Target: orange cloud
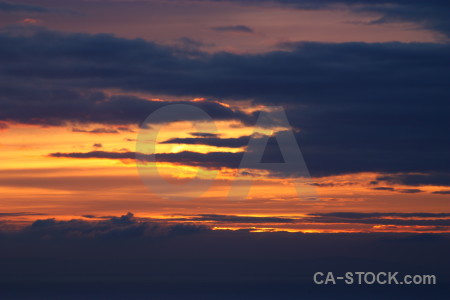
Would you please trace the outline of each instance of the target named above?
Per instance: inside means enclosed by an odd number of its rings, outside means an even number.
[[[21,22],[25,24],[36,24],[41,22],[40,20],[32,18],[26,18],[21,21]]]

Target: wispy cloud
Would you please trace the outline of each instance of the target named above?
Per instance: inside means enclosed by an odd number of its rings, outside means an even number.
[[[81,15],[81,13],[71,10],[62,9],[56,8],[51,8],[43,6],[37,5],[14,3],[2,1],[0,1],[0,11],[9,12],[17,12],[40,13],[63,13]]]
[[[411,22],[423,28],[440,32],[450,38],[450,23],[448,19],[450,8],[448,1],[442,0],[432,0],[428,1],[416,0],[405,1],[401,0],[383,0],[379,1],[361,0],[323,0],[319,1],[315,0],[263,0],[259,1],[249,0],[212,0],[214,1],[231,2],[254,5],[276,4],[287,7],[306,10],[341,9],[345,6],[354,13],[371,14],[377,19],[367,24]]]
[[[449,77],[450,46],[446,44],[364,43],[291,43],[288,50],[259,54],[205,53],[194,58],[187,52],[185,56],[177,49],[138,39],[132,40],[107,35],[69,34],[40,29],[33,33],[0,33],[0,45],[4,54],[0,102],[0,121],[44,125],[64,125],[68,123],[139,124],[153,111],[173,101],[152,101],[137,97],[118,95],[110,96],[96,90],[113,88],[125,92],[133,91],[189,97],[203,96],[209,99],[252,100],[258,104],[274,104],[289,107],[287,114],[292,126],[301,131],[297,136],[306,162],[313,177],[364,172],[397,173],[450,174],[448,140],[444,133],[450,130],[446,114],[448,103],[442,99],[450,98],[448,83],[443,79]],[[212,100],[199,102],[179,101],[175,103],[195,104],[217,120],[235,120],[251,125],[255,116]],[[426,185],[438,184],[440,178],[432,177]],[[228,142],[210,139],[202,142],[216,144]],[[241,146],[244,139],[231,141]],[[61,47],[49,47],[49,41]],[[17,59],[12,60],[5,54],[14,55]],[[199,142],[194,140],[183,140],[188,143]]]
[[[1,1],[0,4],[0,11],[14,12],[17,11],[34,12],[43,13],[48,12],[52,12],[53,10],[42,6],[25,4],[7,2]]]
[[[3,212],[5,213],[0,213],[0,218],[3,217],[12,217],[29,216],[43,216],[48,215],[44,213],[28,212]]]
[[[222,26],[212,27],[211,29],[218,32],[222,32],[241,33],[245,33],[249,34],[250,33],[254,33],[253,29],[247,26],[243,25],[234,25],[230,26]]]

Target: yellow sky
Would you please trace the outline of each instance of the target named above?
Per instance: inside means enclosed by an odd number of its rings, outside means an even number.
[[[235,170],[224,169],[220,171],[211,188],[200,198],[188,201],[173,201],[181,192],[183,196],[189,195],[193,187],[185,189],[179,183],[196,173],[196,168],[163,163],[159,163],[161,173],[175,184],[172,190],[161,189],[157,186],[149,188],[141,182],[134,160],[82,159],[48,157],[49,153],[59,152],[120,151],[134,151],[138,128],[130,126],[130,131],[113,134],[96,134],[71,131],[75,127],[90,130],[103,126],[91,126],[44,127],[10,124],[10,128],[0,132],[2,152],[0,174],[1,212],[28,212],[43,213],[60,218],[70,218],[88,214],[100,216],[122,214],[132,210],[137,216],[164,218],[179,214],[187,215],[206,214],[226,214],[264,216],[301,216],[307,213],[345,211],[362,212],[443,212],[448,208],[448,200],[446,196],[430,194],[441,187],[422,188],[426,192],[415,194],[405,194],[388,191],[375,191],[369,183],[377,177],[376,173],[366,173],[317,178],[313,181],[322,185],[317,187],[318,201],[299,201],[292,183],[287,180],[261,176],[252,182],[252,188],[246,200],[230,200],[226,197],[233,179],[242,182],[255,178],[234,177]],[[169,144],[158,145],[157,152],[178,152],[186,150],[202,152],[217,151],[238,151],[242,149]],[[191,123],[183,122],[165,126],[159,137],[160,141],[175,137],[188,137],[193,128]],[[254,128],[238,126],[234,123],[222,121],[216,124],[222,137],[236,137],[251,134]],[[332,224],[308,225],[302,224],[302,230],[351,230],[356,225],[348,226]],[[277,227],[289,230],[297,230],[284,225]],[[371,226],[360,226],[358,230],[368,230]],[[37,218],[30,215],[21,219]],[[378,230],[390,230],[383,227]]]

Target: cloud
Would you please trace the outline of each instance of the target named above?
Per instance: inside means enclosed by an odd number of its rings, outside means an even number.
[[[61,152],[53,153],[49,154],[49,156],[54,157],[78,158],[97,158],[118,159],[134,159],[136,155],[134,152],[116,152],[96,151],[90,151],[92,152],[83,153],[79,152],[69,153],[59,153]]]
[[[433,194],[446,195],[450,195],[450,190],[444,190],[442,191],[436,191],[432,192]]]
[[[407,194],[420,193],[425,191],[418,189],[398,189],[390,187],[376,187],[371,189],[375,190],[390,191],[402,193],[409,193]]]
[[[419,193],[423,192],[423,190],[417,189],[397,189],[396,191],[400,192],[401,193],[405,193],[410,194]]]
[[[193,132],[189,134],[195,137],[211,138],[215,138],[219,137],[219,134],[208,133],[202,132]]]
[[[73,129],[72,127],[72,132],[84,133],[101,134],[116,134],[120,132],[134,132],[134,131],[127,127],[108,128],[104,128],[86,129],[78,128],[74,127]]]
[[[119,133],[119,131],[114,129],[102,128],[96,128],[91,130],[87,130],[78,128],[72,128],[72,132],[85,133],[101,134],[104,133],[111,134],[115,134]]]
[[[397,23],[402,22],[411,22],[417,24],[417,26],[428,30],[432,30],[444,34],[448,39],[450,36],[450,21],[445,17],[450,11],[450,6],[448,2],[440,0],[436,0],[424,2],[419,0],[412,1],[390,0],[386,0],[384,5],[373,5],[369,4],[364,7],[355,8],[353,11],[365,13],[374,13],[382,16],[375,20],[369,24]]]
[[[418,226],[441,227],[437,230],[450,231],[450,213],[368,213],[346,212],[333,212],[331,213],[311,213],[304,216],[278,217],[260,217],[240,215],[202,214],[191,216],[181,216],[171,219],[171,221],[178,222],[199,222],[216,226],[225,226],[233,224],[239,224],[244,227],[261,226],[266,223],[265,227],[276,226],[273,224],[291,224],[292,227],[296,228],[305,224],[314,224],[319,227],[324,224],[343,224],[376,225],[399,226]],[[398,227],[399,231],[402,228]]]
[[[77,15],[81,15],[81,13],[72,10],[53,8],[48,8],[43,6],[17,3],[6,2],[4,1],[0,1],[0,11],[12,13],[18,12],[35,13],[63,13]],[[31,19],[25,19],[28,20],[33,20]],[[36,22],[31,22],[34,23]]]
[[[450,45],[423,43],[290,43],[285,50],[259,54],[203,53],[194,57],[177,49],[138,39],[130,40],[107,35],[67,34],[40,29],[31,32],[4,32],[0,34],[1,89],[0,104],[0,120],[30,124],[62,125],[68,122],[114,124],[137,124],[143,121],[149,113],[170,102],[151,101],[131,96],[108,96],[94,91],[105,88],[112,88],[126,92],[137,91],[181,97],[204,97],[209,99],[196,104],[214,118],[221,120],[240,120],[250,125],[255,119],[255,114],[249,115],[213,100],[233,100],[250,99],[259,104],[285,106],[291,125],[300,130],[297,137],[306,162],[313,177],[364,172],[397,173],[450,174],[449,141],[446,133],[450,131],[448,116],[450,92],[446,78],[450,78]],[[210,143],[224,143],[218,140],[209,140]]]
[[[214,169],[220,169],[224,168],[235,169],[239,168],[245,152],[244,151],[236,152],[212,152],[202,153],[190,151],[182,151],[175,153],[156,153],[155,156],[157,162],[167,162],[184,165]],[[255,164],[250,167],[256,170],[262,170],[269,171],[271,176],[278,177],[303,177],[308,176],[307,171],[296,166],[297,165],[284,164],[281,168],[279,163],[283,163],[284,159],[275,137],[269,137],[266,147],[263,151],[262,159],[260,164]],[[116,159],[120,160],[127,159],[136,159],[143,160],[148,159],[149,153],[139,153],[126,151],[122,152],[90,151],[92,152],[73,152],[65,153],[57,152],[48,154],[48,156],[58,158],[67,158],[88,159],[92,158],[107,159]],[[218,138],[207,138],[187,138],[188,143],[194,143],[198,140],[210,140],[214,142],[205,142],[209,145],[214,145],[218,147],[241,147],[242,140],[247,143],[248,137],[244,137],[236,139],[226,139],[222,144]],[[175,141],[171,140],[162,143],[182,142],[184,139],[175,139]],[[283,150],[289,153],[291,150],[289,147]],[[281,135],[286,132],[280,130],[277,134]],[[197,143],[202,145],[202,142]]]
[[[310,214],[311,218],[307,218],[304,220],[317,223],[328,223],[343,224],[347,223],[358,224],[388,225],[407,226],[450,226],[450,213],[367,213],[345,212],[336,212],[334,213],[320,213]]]
[[[26,18],[22,20],[22,23],[27,24],[35,24],[40,23],[40,20],[32,18]]]
[[[45,213],[27,212],[10,212],[6,213],[0,213],[0,218],[5,217],[12,217],[29,216],[42,216],[46,215]]]
[[[169,162],[173,163],[214,169],[227,168],[236,168],[238,167],[242,157],[242,153],[218,152],[201,153],[188,151],[183,151],[176,153],[158,153],[155,155],[157,162]],[[82,152],[64,153],[58,152],[49,154],[50,157],[61,158],[69,158],[88,159],[92,158],[103,159],[117,159],[121,160],[126,159],[136,159],[136,152],[118,152],[96,151],[92,151],[90,152]],[[147,155],[140,154],[141,158]]]
[[[206,136],[207,137],[195,138],[174,138],[161,142],[161,144],[177,144],[200,145],[205,145],[219,147],[239,148],[247,146],[250,138],[249,136],[244,136],[237,138],[219,138],[215,136],[214,137]]]
[[[391,157],[383,155],[384,151],[379,153],[371,151],[370,155],[366,156],[363,149],[364,145],[359,146],[357,142],[351,141],[352,145],[358,151],[352,152],[344,150],[345,144],[330,149],[325,142],[322,148],[310,147],[309,136],[302,132],[296,134],[304,157],[311,173],[315,177],[371,171],[380,172],[396,172],[400,170],[426,170],[431,172],[438,168],[447,169],[446,165],[439,165],[443,157],[435,157],[434,165],[427,166],[422,164],[416,165],[407,158],[407,164],[402,163],[402,159],[398,156]],[[188,151],[177,153],[156,154],[157,160],[216,169],[225,168],[237,168],[241,162],[244,152],[213,152],[205,154]],[[206,145],[218,147],[228,147],[232,148],[245,147],[248,143],[250,136],[243,136],[238,138],[205,137],[185,138],[174,138],[161,142],[165,144],[178,143],[192,145]],[[396,174],[377,177],[373,184],[380,182],[386,182],[390,184],[409,185],[437,185],[442,184],[443,180],[447,180],[447,173],[443,172],[438,175],[425,174],[418,177],[407,175]],[[136,153],[124,153],[91,152],[87,153],[54,153],[49,155],[55,157],[90,158],[101,158],[120,159],[133,158]],[[262,160],[263,163],[274,162],[282,163],[284,160],[275,136],[284,132],[282,130],[269,138]],[[300,170],[287,168],[283,170],[272,168],[269,163],[257,167],[271,172],[273,176],[281,177],[302,176]],[[373,187],[374,190],[393,191],[401,193],[419,193],[424,191],[417,189],[397,189],[393,187]],[[332,136],[323,132],[322,140]],[[378,157],[383,157],[384,163],[377,161]],[[419,184],[417,180],[423,180],[427,179]],[[408,151],[413,152],[414,148]]]
[[[96,299],[100,298],[117,299],[232,299],[296,299],[300,298],[335,299],[365,299],[368,294],[381,299],[426,299],[444,299],[449,291],[446,279],[449,275],[447,260],[450,247],[450,238],[448,234],[375,233],[308,234],[281,232],[250,232],[246,230],[211,230],[204,226],[181,223],[167,223],[142,219],[129,213],[122,216],[105,218],[100,220],[38,220],[31,226],[18,230],[1,230],[0,235],[0,270],[2,295],[9,299]],[[376,272],[390,270],[403,274],[435,274],[439,282],[434,287],[419,285],[413,289],[399,286],[376,288],[371,286],[353,290],[350,296],[347,287],[340,289],[338,284],[334,289],[313,288],[312,275],[319,270],[328,270],[337,274],[361,269]],[[29,249],[34,249],[31,257]]]
[[[394,191],[395,189],[391,187],[376,187],[371,189],[376,190],[390,191]]]
[[[177,39],[173,48],[174,52],[174,53],[178,53],[184,56],[192,58],[198,58],[203,56],[204,54],[202,50],[202,49],[207,48],[214,46],[214,44],[212,43],[205,43],[201,41],[193,39],[187,37],[183,37],[178,39]]]
[[[324,224],[354,224],[412,226],[441,226],[443,231],[450,228],[450,213],[368,213],[346,212],[333,212],[331,213],[311,213],[305,216],[297,217],[256,216],[209,214],[202,214],[191,216],[175,216],[169,219],[159,219],[137,218],[131,212],[121,216],[105,216],[83,215],[83,219],[75,219],[67,221],[61,221],[53,218],[36,220],[30,225],[22,229],[19,234],[35,238],[70,239],[78,239],[82,238],[91,239],[118,238],[152,238],[170,235],[200,233],[212,230],[207,226],[225,226],[233,224],[246,224],[250,228],[264,224],[290,224],[295,227],[295,225],[312,223],[317,225]],[[9,217],[13,216],[46,215],[34,213],[5,213],[0,216]]]
[[[330,183],[312,183],[311,185],[319,187],[333,187],[337,185],[334,183],[328,182]]]
[[[373,15],[376,19],[368,24],[408,22],[414,23],[419,27],[439,32],[450,38],[450,22],[447,16],[450,11],[450,4],[445,0],[431,0],[427,1],[417,0],[411,0],[407,1],[401,0],[383,0],[379,1],[361,0],[323,0],[319,1],[315,0],[264,0],[260,1],[248,0],[213,0],[224,2],[235,2],[245,4],[254,5],[277,4],[293,8],[305,10],[330,10],[346,8],[356,13]]]
[[[369,213],[347,212],[334,212],[330,213],[315,213],[309,215],[316,216],[325,216],[341,218],[352,219],[377,218],[382,217],[390,217],[413,218],[439,218],[450,217],[450,213]]]
[[[229,215],[209,214],[203,214],[185,219],[179,219],[181,220],[204,221],[211,221],[229,223],[250,223],[254,224],[267,223],[291,223],[296,222],[296,219],[291,218],[275,217],[264,217],[242,216]]]
[[[174,235],[181,235],[201,232],[209,230],[206,226],[189,224],[167,224],[147,220],[145,221],[138,219],[131,213],[127,213],[126,215],[109,217],[99,221],[88,221],[79,219],[75,219],[68,221],[59,221],[55,219],[47,219],[37,220],[28,227],[24,228],[19,234],[35,238],[56,239],[112,239],[135,238],[151,238]]]
[[[224,26],[212,27],[211,29],[218,32],[223,32],[242,33],[254,33],[253,29],[250,28],[250,27],[243,25],[235,25],[231,26]]]
[[[1,1],[0,4],[0,11],[13,12],[21,11],[25,12],[44,13],[48,12],[52,12],[54,10],[45,7],[34,5],[15,3],[13,3]]]
[[[450,186],[450,174],[441,172],[431,172],[427,174],[394,174],[382,176],[377,177],[377,182],[381,181],[382,182],[388,182],[392,184],[397,184],[413,186],[423,186],[427,185],[446,186]]]
[[[0,114],[0,120],[29,124],[60,126],[66,125],[71,123],[80,124],[101,123],[107,125],[137,125],[144,121],[152,112],[169,104],[186,104],[198,107],[205,111],[213,118],[217,120],[232,120],[248,122],[252,118],[237,109],[233,109],[215,101],[158,101],[129,96],[118,96],[106,97],[102,92],[81,92],[73,90],[49,89],[51,90],[29,89],[25,88],[21,91],[12,87],[3,87],[4,92],[0,99],[0,107],[5,108]],[[73,132],[108,133],[116,133],[120,131],[131,131],[125,127],[119,127],[115,129],[102,128],[87,130],[75,127]],[[186,116],[184,120],[197,121],[191,116]],[[35,101],[27,102],[26,97],[32,96]]]

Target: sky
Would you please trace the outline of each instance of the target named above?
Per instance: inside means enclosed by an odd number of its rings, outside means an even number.
[[[301,254],[285,259],[299,265],[308,259],[308,271],[316,267],[308,258],[356,257],[358,252],[344,250],[373,243],[375,249],[358,258],[372,266],[376,260],[389,267],[401,251],[416,247],[411,255],[401,258],[399,269],[445,272],[444,250],[435,254],[437,259],[419,267],[416,260],[437,247],[448,250],[450,225],[449,111],[450,88],[450,4],[443,0],[259,0],[35,0],[14,2],[0,1],[0,152],[0,239],[7,247],[0,251],[1,260],[9,264],[1,284],[35,276],[32,269],[50,259],[44,253],[56,253],[45,276],[55,276],[65,243],[94,259],[102,251],[109,253],[105,259],[120,259],[115,281],[126,275],[156,277],[131,262],[131,256],[122,256],[105,245],[117,248],[127,241],[136,248],[158,247],[149,263],[159,270],[164,267],[161,261],[178,258],[182,265],[173,266],[172,275],[184,284],[194,277],[228,278],[247,264],[253,271],[236,281],[241,283],[258,273],[272,283],[279,272],[292,279],[280,280],[271,292],[286,291],[286,300],[296,288],[291,283],[294,273],[287,266],[276,268],[279,252],[269,248],[250,260],[247,250],[277,241],[283,248],[309,246]],[[97,274],[88,267],[85,273],[76,271],[76,264],[91,264],[69,250],[68,278]],[[226,255],[209,244],[210,238],[227,249],[235,246],[243,250],[243,255]],[[334,248],[341,237],[345,242],[341,253],[324,252],[315,257],[316,247]],[[210,263],[230,260],[230,269],[215,273],[206,267]],[[23,267],[24,275],[5,276],[14,269],[14,261],[31,261]],[[202,275],[181,271],[194,261],[199,264]],[[151,119],[167,107],[179,107],[173,115]],[[13,250],[24,246],[37,251],[33,261],[29,253]],[[261,163],[244,165],[252,153],[261,159]],[[173,244],[190,251],[163,253]],[[261,123],[263,116],[280,113],[287,119],[276,117]],[[273,272],[257,269],[265,261]],[[250,146],[260,144],[260,158]],[[204,254],[203,246],[213,250],[215,255]],[[384,246],[398,254],[385,254]],[[398,238],[399,245],[385,241]],[[132,288],[127,285],[120,291],[124,293]],[[309,273],[300,274],[305,281]]]

